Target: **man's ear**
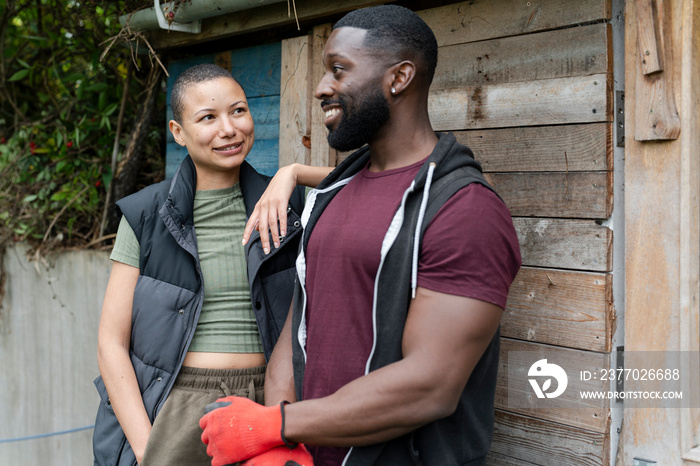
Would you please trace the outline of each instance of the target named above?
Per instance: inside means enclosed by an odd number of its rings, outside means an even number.
[[[410,61],[402,61],[391,67],[391,76],[392,80],[391,84],[391,88],[396,90],[391,94],[395,96],[400,94],[407,89],[415,78],[416,70],[415,64]]]
[[[176,142],[180,145],[184,147],[185,143],[182,134],[183,130],[181,125],[175,120],[169,120],[169,128]]]

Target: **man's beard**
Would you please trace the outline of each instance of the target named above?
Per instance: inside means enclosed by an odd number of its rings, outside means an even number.
[[[344,99],[337,99],[342,109],[342,117],[336,129],[330,131],[328,135],[328,142],[331,147],[342,152],[356,149],[369,142],[378,130],[389,120],[390,114],[388,103],[381,90],[378,86],[375,91],[368,93],[352,111],[348,112],[347,105]]]

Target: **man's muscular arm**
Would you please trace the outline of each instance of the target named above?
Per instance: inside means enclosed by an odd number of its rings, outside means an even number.
[[[356,379],[328,397],[289,404],[282,409],[278,406],[263,407],[245,398],[228,397],[221,400],[230,405],[212,411],[201,419],[202,437],[215,466],[242,461],[288,442],[333,446],[359,446],[377,443],[397,437],[430,422],[450,415],[456,408],[460,396],[472,372],[497,329],[502,313],[501,307],[481,301],[433,291],[419,287],[409,310],[403,337],[403,359]],[[284,335],[276,346],[272,372],[282,377],[272,382],[274,386],[266,389],[270,404],[289,396],[291,358],[276,348],[291,348],[289,317]]]
[[[397,437],[428,423],[452,414],[456,408],[459,398],[474,368],[496,332],[503,312],[500,307],[483,301],[433,291],[419,287],[410,307],[403,335],[403,359],[355,380],[328,397],[291,404],[285,408],[285,436],[290,441],[332,446],[359,446],[377,443]]]

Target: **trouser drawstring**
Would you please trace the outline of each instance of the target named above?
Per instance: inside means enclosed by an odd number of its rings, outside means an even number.
[[[220,385],[221,389],[226,397],[231,396],[231,391],[227,384],[222,379]]]

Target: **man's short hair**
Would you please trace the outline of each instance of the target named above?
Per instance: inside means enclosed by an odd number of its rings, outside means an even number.
[[[367,31],[363,45],[368,47],[393,53],[401,60],[419,61],[423,66],[422,73],[429,85],[432,81],[437,63],[437,41],[433,32],[427,24],[417,15],[412,11],[404,7],[393,5],[382,5],[378,6],[360,9],[350,12],[342,18],[333,26],[333,30],[343,27],[350,27],[362,29]]]
[[[177,78],[173,86],[171,93],[171,107],[173,114],[173,119],[180,124],[182,124],[182,112],[184,111],[185,99],[185,95],[188,87],[192,85],[222,77],[231,79],[235,81],[230,72],[215,64],[206,63],[193,66],[182,72]]]

